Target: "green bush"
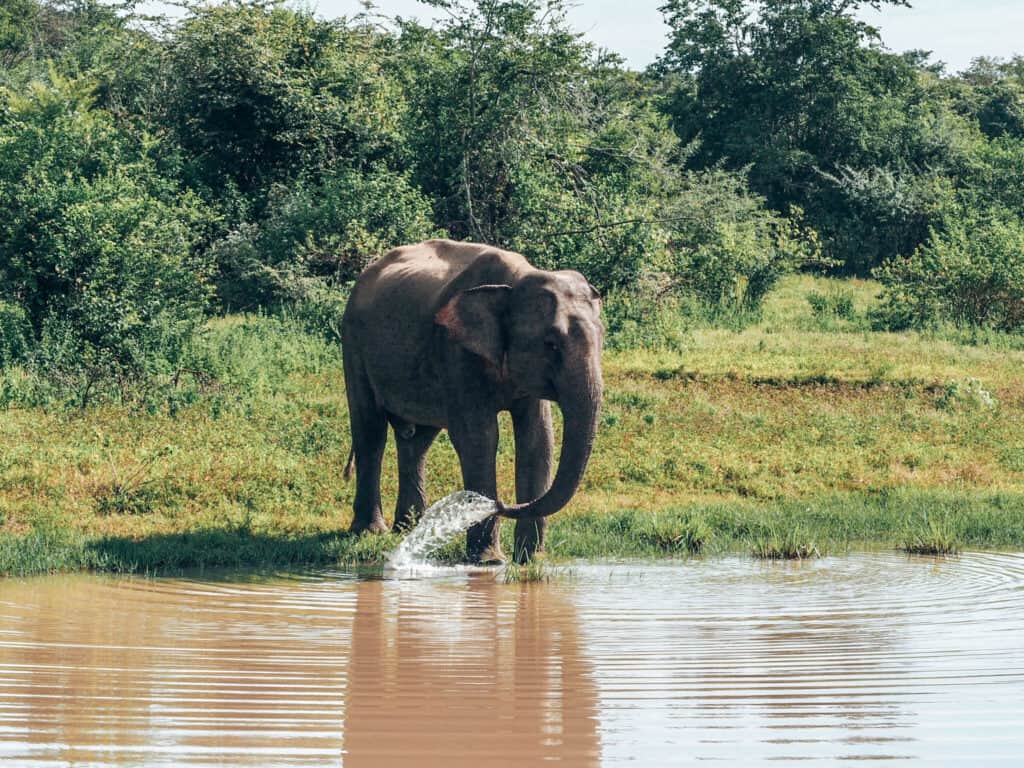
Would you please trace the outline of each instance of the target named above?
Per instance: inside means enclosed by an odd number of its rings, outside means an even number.
[[[29,348],[30,330],[26,316],[22,308],[16,304],[0,300],[0,369],[24,359]]]
[[[219,298],[227,309],[283,306],[312,300],[322,303],[325,289],[352,281],[372,261],[397,246],[438,234],[431,224],[429,203],[403,176],[380,168],[363,174],[353,170],[336,171],[316,182],[274,187],[264,217],[260,224],[243,224],[213,246],[213,256],[220,268]]]
[[[812,291],[807,294],[807,300],[816,318],[821,319],[836,318],[850,320],[855,317],[854,300],[851,291],[841,290],[833,290],[827,293]]]
[[[872,167],[867,169],[843,168],[835,174],[821,174],[823,189],[817,198],[813,217],[826,241],[830,256],[840,262],[843,273],[865,275],[895,254],[910,254],[928,237],[930,228],[940,226],[946,214],[955,204],[954,184],[950,178],[936,171],[926,173],[898,172],[886,168]]]
[[[657,217],[656,201],[645,200],[628,186],[611,179],[591,180],[586,196],[560,185],[557,175],[536,169],[530,171],[521,168],[514,170],[521,183],[517,185],[514,198],[519,217],[507,227],[509,247],[526,255],[535,266],[546,269],[573,269],[579,271],[602,293],[625,290],[638,285],[653,259],[664,251],[665,232],[654,221]],[[587,198],[591,195],[602,202],[599,209]]]
[[[798,211],[789,219],[768,209],[761,198],[749,192],[742,174],[714,170],[692,174],[666,217],[670,229],[668,258],[663,268],[670,284],[665,288],[693,296],[712,313],[733,314],[759,310],[764,298],[782,276],[818,257],[817,242],[813,233],[801,230]]]
[[[950,224],[944,232],[933,231],[930,239],[911,256],[891,261],[875,273],[884,285],[883,303],[876,318],[890,328],[923,327],[948,322],[961,326],[987,327],[1005,331],[1018,331],[1024,328],[1024,223],[1007,214],[995,211],[982,218],[963,219]]]
[[[690,336],[690,327],[695,314],[700,310],[675,297],[658,298],[652,288],[644,286],[639,289],[622,289],[611,292],[603,300],[602,317],[606,330],[606,348],[617,350],[640,348],[658,350],[683,351]]]
[[[187,13],[174,27],[167,45],[171,69],[167,86],[167,121],[190,158],[186,174],[192,182],[209,190],[209,201],[219,206],[222,191],[237,191],[259,212],[272,185],[328,172],[340,162],[363,167],[394,156],[402,139],[396,127],[404,109],[403,97],[395,82],[383,75],[382,65],[388,56],[385,38],[374,28],[320,20],[308,9],[294,9],[262,0],[243,0],[221,3],[186,3]]]
[[[90,82],[64,79],[53,73],[49,84],[33,83],[25,93],[0,92],[0,299],[18,305],[24,313],[33,341],[40,345],[33,358],[47,369],[64,371],[71,378],[93,382],[111,375],[124,378],[170,366],[201,317],[208,301],[208,265],[195,248],[195,232],[204,217],[196,200],[159,176],[145,146],[139,146],[120,133],[111,115],[94,107]]]

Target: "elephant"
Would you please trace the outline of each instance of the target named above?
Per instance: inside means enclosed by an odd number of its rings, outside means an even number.
[[[459,459],[464,487],[496,500],[498,513],[467,531],[467,558],[474,563],[502,562],[499,515],[515,519],[514,554],[522,562],[543,549],[546,518],[566,506],[579,486],[592,451],[603,393],[601,354],[604,338],[599,292],[577,271],[536,269],[521,254],[481,244],[435,239],[395,249],[362,271],[351,292],[342,321],[343,357],[356,477],[351,532],[387,532],[380,499],[381,464],[390,423],[397,446],[399,484],[394,523],[396,530],[411,526],[426,506],[423,476],[427,451],[441,430],[446,429]],[[496,459],[499,435],[497,413],[510,411],[515,439],[515,504],[505,505],[497,498]],[[551,476],[554,442],[550,401],[556,401],[563,415],[563,444],[553,482]]]

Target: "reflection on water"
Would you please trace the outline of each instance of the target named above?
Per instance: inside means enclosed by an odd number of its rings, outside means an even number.
[[[599,755],[596,690],[579,635],[579,625],[572,602],[562,590],[538,585],[498,586],[491,575],[464,583],[370,582],[359,590],[354,621],[343,733],[345,766],[395,766],[415,755],[417,766],[533,766],[547,759],[578,766],[598,765]]]
[[[972,555],[943,562],[878,554],[799,564],[764,564],[740,559],[653,565],[580,566],[571,579],[551,584],[503,585],[490,573],[461,573],[429,580],[367,581],[336,572],[269,579],[144,580],[80,576],[0,582],[0,765],[185,765],[253,766],[530,765],[553,761],[572,766],[663,765],[710,759],[733,761],[871,759],[948,764],[1019,764],[1024,748],[1024,555]]]

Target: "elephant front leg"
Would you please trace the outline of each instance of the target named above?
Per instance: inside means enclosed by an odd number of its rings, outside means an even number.
[[[394,526],[395,531],[413,527],[426,506],[424,479],[425,461],[428,450],[439,432],[436,427],[418,425],[412,427],[406,426],[403,430],[395,426],[399,479],[398,498],[395,511]]]
[[[515,436],[516,494],[518,503],[529,502],[543,495],[550,487],[554,439],[550,403],[543,400],[529,399],[516,402],[511,410]],[[547,518],[525,518],[516,521],[514,541],[514,558],[517,563],[527,562],[537,552],[543,551]]]
[[[464,414],[449,426],[449,433],[460,461],[465,489],[479,493],[491,499],[497,499],[496,460],[498,441],[498,426],[495,414],[489,413],[486,417],[472,418],[472,414]],[[505,561],[500,542],[500,518],[492,516],[484,521],[471,527],[467,533],[467,556],[470,561],[485,564],[497,564]]]

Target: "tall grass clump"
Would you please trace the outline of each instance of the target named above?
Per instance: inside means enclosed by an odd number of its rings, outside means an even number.
[[[567,572],[554,567],[546,558],[536,557],[524,563],[508,562],[502,567],[501,578],[504,584],[548,583],[556,579],[562,578]]]
[[[785,525],[775,521],[768,523],[762,523],[749,536],[749,551],[754,557],[767,560],[798,560],[818,558],[827,554],[827,548],[816,543],[814,536],[799,525],[791,524]]]
[[[836,318],[850,320],[855,316],[854,303],[854,297],[852,291],[841,289],[834,289],[826,293],[813,290],[807,294],[807,300],[815,317],[821,319]]]
[[[641,542],[652,546],[657,550],[664,553],[682,555],[698,555],[705,552],[715,533],[703,516],[696,514],[688,514],[678,515],[665,513],[651,516],[640,528],[637,535]]]
[[[963,551],[962,531],[964,526],[962,520],[958,517],[946,515],[929,514],[925,512],[922,516],[914,518],[907,523],[902,535],[899,548],[908,554],[927,555],[956,555]]]

